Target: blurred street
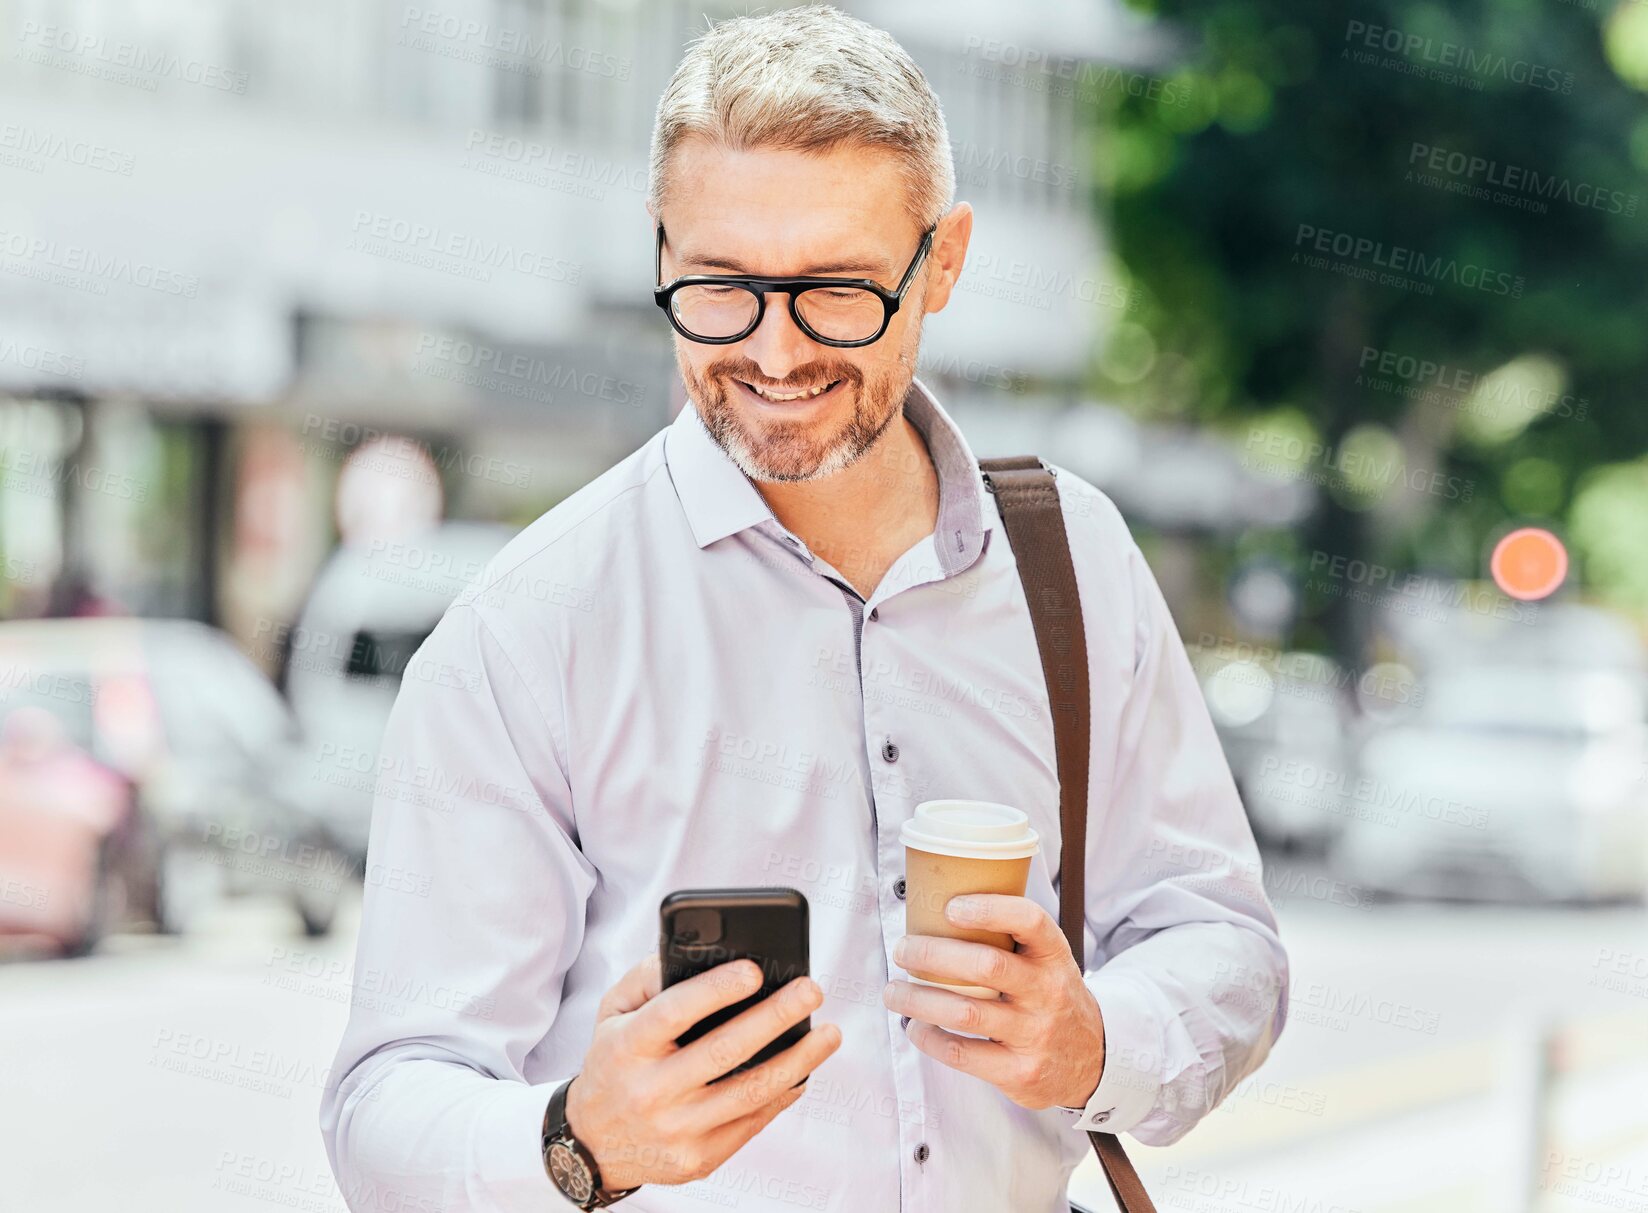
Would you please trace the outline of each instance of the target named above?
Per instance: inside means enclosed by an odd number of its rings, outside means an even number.
[[[1285,901],[1279,908],[1294,964],[1290,1023],[1270,1061],[1185,1141],[1163,1150],[1129,1144],[1160,1208],[1213,1212],[1293,1208],[1345,1213],[1506,1213],[1519,1208],[1515,1160],[1528,1133],[1537,1024],[1557,1027],[1550,1121],[1538,1148],[1546,1211],[1648,1208],[1648,947],[1648,913],[1639,907],[1584,909],[1463,906],[1442,917],[1431,907],[1383,903],[1367,910]],[[224,906],[185,941],[137,934],[110,939],[95,958],[0,966],[0,1087],[15,1096],[0,1103],[0,1141],[30,1143],[29,1157],[8,1167],[7,1208],[66,1213],[125,1207],[206,1213],[277,1206],[307,1210],[344,1210],[312,1125],[348,998],[356,903],[350,902],[328,940],[303,940],[288,907],[249,900]],[[1102,1210],[1103,1181],[1088,1161],[1072,1193]],[[65,1056],[91,1081],[62,1081]],[[98,1142],[98,1166],[85,1166],[87,1141]]]

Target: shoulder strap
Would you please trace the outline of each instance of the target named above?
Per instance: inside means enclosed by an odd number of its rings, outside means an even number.
[[[1079,966],[1085,967],[1084,943],[1086,816],[1091,740],[1091,706],[1087,652],[1078,588],[1054,473],[1034,456],[1018,456],[980,460],[986,487],[995,495],[1026,595],[1051,705],[1060,793],[1061,867],[1059,879],[1060,923]],[[1155,1213],[1154,1206],[1116,1135],[1089,1132],[1117,1205],[1125,1213]]]

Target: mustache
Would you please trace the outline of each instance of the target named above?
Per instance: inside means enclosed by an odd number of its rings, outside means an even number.
[[[813,362],[796,369],[784,382],[769,382],[753,361],[745,358],[734,358],[712,364],[705,369],[705,378],[735,378],[752,385],[774,392],[786,392],[802,387],[840,380],[855,386],[863,385],[863,375],[859,367],[847,362]]]

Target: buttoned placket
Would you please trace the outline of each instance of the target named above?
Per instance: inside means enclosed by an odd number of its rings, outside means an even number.
[[[899,821],[882,821],[883,807],[876,793],[876,776],[907,760],[897,738],[898,723],[885,703],[866,697],[863,678],[866,622],[881,624],[881,607],[897,595],[962,571],[937,571],[947,566],[939,558],[936,533],[913,546],[895,561],[867,601],[845,577],[780,525],[784,541],[813,571],[835,585],[850,613],[869,775],[865,790],[870,812],[873,851],[878,865],[876,882],[883,938],[884,979],[899,971],[892,960],[892,949],[904,933],[905,888],[903,847],[899,841]],[[922,1177],[935,1149],[933,1128],[924,1114],[919,1122],[897,1118],[901,1175],[901,1208],[912,1213],[924,1213],[932,1208]],[[928,1108],[919,1053],[905,1033],[911,1018],[887,1011],[895,1090],[900,1106]],[[954,533],[955,553],[964,555],[965,543],[961,532]],[[904,778],[914,779],[906,769]]]
[[[892,959],[892,949],[904,933],[904,856],[898,833],[903,820],[882,820],[883,798],[877,796],[877,778],[890,772],[911,786],[920,786],[920,771],[931,768],[936,756],[908,752],[900,744],[902,722],[893,703],[864,695],[865,645],[876,645],[883,629],[896,625],[883,619],[883,607],[901,593],[966,573],[987,551],[989,532],[973,523],[985,489],[967,453],[947,446],[930,450],[940,471],[941,504],[935,531],[897,557],[867,601],[838,570],[809,550],[807,544],[771,515],[760,525],[809,569],[835,585],[850,614],[868,775],[864,790],[868,803],[883,942],[884,981],[900,971]],[[903,1213],[940,1213],[928,1163],[942,1164],[942,1137],[928,1115],[922,1055],[905,1033],[910,1019],[888,1010],[886,1017],[897,1106],[923,1109],[920,1119],[896,1118],[900,1167],[900,1208]],[[973,489],[964,488],[963,478],[972,478]]]
[[[863,680],[865,623],[880,621],[882,604],[897,594],[943,577],[943,573],[923,577],[916,571],[922,558],[936,556],[931,537],[913,546],[893,563],[868,602],[831,564],[810,552],[805,542],[774,521],[782,541],[816,573],[836,586],[850,614],[869,774],[864,789],[868,802],[873,848],[878,868],[876,882],[883,939],[884,981],[890,979],[896,967],[891,958],[892,949],[904,933],[904,887],[902,846],[898,842],[900,822],[882,822],[882,807],[876,792],[876,773],[898,763],[903,754],[892,732],[898,722],[884,718],[888,708],[865,697]],[[920,1179],[934,1149],[925,1115],[919,1124],[897,1117],[901,1179],[901,1209],[921,1213],[931,1208]],[[918,1051],[905,1033],[911,1019],[888,1010],[886,1014],[893,1065],[893,1080],[899,1107],[927,1108]]]

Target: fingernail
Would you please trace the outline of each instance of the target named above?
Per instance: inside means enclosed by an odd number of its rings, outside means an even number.
[[[965,921],[976,914],[978,906],[977,902],[965,897],[953,898],[948,904],[946,912],[949,919],[958,922]]]
[[[904,953],[909,950],[905,945],[905,941],[901,939],[893,945],[893,958],[900,964],[904,964]]]

